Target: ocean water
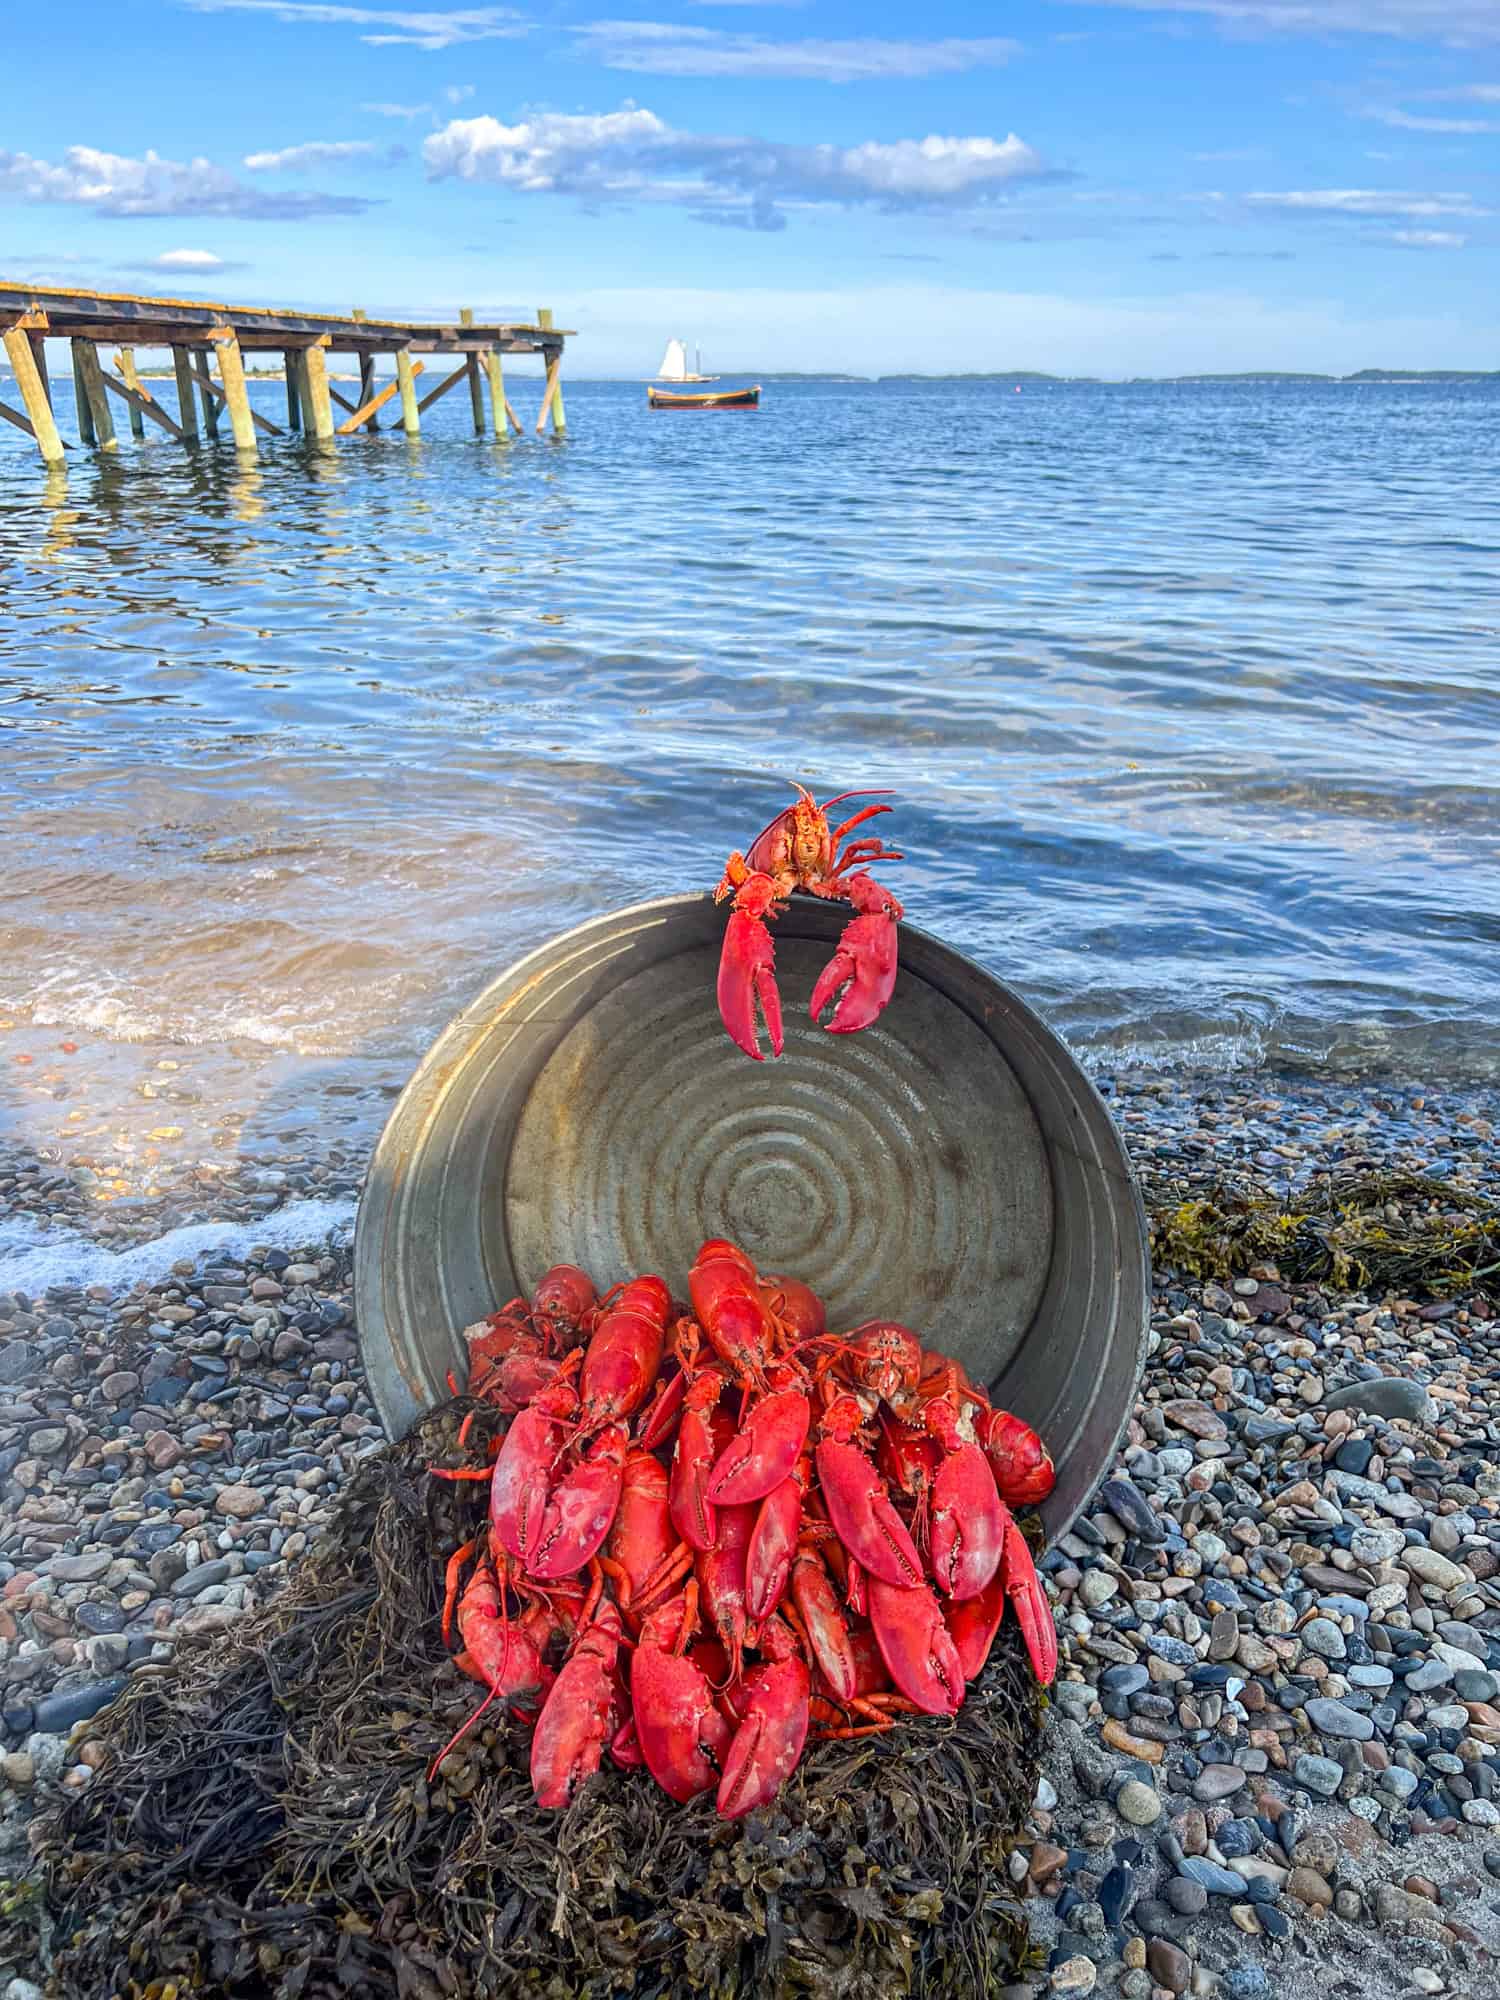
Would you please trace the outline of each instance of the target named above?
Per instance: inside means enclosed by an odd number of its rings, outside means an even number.
[[[436,1030],[505,963],[549,934],[617,905],[715,881],[728,848],[748,842],[801,780],[821,793],[890,786],[888,832],[908,858],[889,873],[910,914],[1017,985],[1092,1064],[1282,1064],[1433,1081],[1500,1076],[1500,393],[1488,385],[1035,385],[770,383],[758,414],[649,415],[639,386],[569,381],[566,442],[476,440],[461,389],[431,412],[423,440],[363,435],[328,455],[276,438],[248,465],[229,448],[122,439],[113,464],[81,452],[52,477],[14,431],[0,438],[0,1139],[148,1177],[164,1158],[367,1139]],[[282,417],[281,385],[257,385],[257,407]],[[512,399],[534,411],[538,384],[516,379]]]

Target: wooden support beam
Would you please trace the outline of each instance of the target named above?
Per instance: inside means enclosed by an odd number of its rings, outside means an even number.
[[[172,352],[180,417],[180,433],[184,440],[198,439],[199,427],[190,356],[188,350],[183,345],[173,345]]]
[[[400,386],[398,379],[392,379],[385,387],[374,394],[343,423],[337,427],[337,435],[344,436],[351,435],[363,422],[370,428],[376,428],[371,421],[374,414],[396,395]],[[418,374],[422,372],[422,364],[418,361],[411,373]]]
[[[29,334],[21,328],[13,326],[4,333],[3,344],[20,390],[25,411],[44,463],[63,463],[65,456],[64,446],[58,433],[44,385],[37,368]]]
[[[91,416],[95,444],[102,452],[114,452],[117,448],[112,414],[105,389],[97,347],[91,341],[77,340],[73,344],[75,365],[82,378],[84,394]]]
[[[251,419],[255,428],[271,436],[284,436],[282,428],[252,408],[250,411]],[[223,388],[209,381],[210,394],[218,404],[227,406],[228,398]]]
[[[354,412],[359,406],[358,402],[350,399],[330,382],[328,386],[328,392],[331,402],[336,403],[348,413]]]
[[[565,432],[565,414],[563,409],[559,378],[561,355],[561,350],[555,350],[547,356],[547,370],[542,401],[536,425],[536,434],[541,434],[545,429],[549,412],[552,416],[554,432],[560,435]]]
[[[30,419],[20,411],[0,400],[0,418],[9,422],[29,437],[35,439],[35,431]]]
[[[211,380],[206,352],[200,347],[193,352],[193,368],[197,378],[205,427],[210,439],[218,439],[218,411]]]
[[[414,387],[414,376],[423,369],[420,361],[414,365],[408,350],[399,349],[395,358],[398,389],[400,393],[403,429],[409,437],[420,434],[420,415]]]
[[[484,358],[489,387],[492,428],[495,435],[501,441],[509,442],[510,434],[507,419],[508,406],[505,394],[501,358],[498,350],[491,348]]]
[[[120,377],[128,388],[139,392],[140,388],[133,347],[123,345],[117,353],[116,366]],[[144,438],[144,425],[142,411],[133,402],[129,409],[129,421],[132,434],[138,441]]]
[[[376,401],[374,356],[368,352],[360,355],[360,397],[359,406],[362,410],[382,406]],[[366,419],[365,428],[372,434],[381,428],[372,414]]]
[[[50,408],[52,404],[52,395],[45,349],[45,333],[28,329],[28,334],[33,357],[44,394]]]
[[[418,403],[419,414],[424,412],[449,390],[467,377],[469,372],[469,363],[467,357],[454,372],[445,378]]]
[[[82,343],[75,339],[70,344],[71,363],[74,383],[76,411],[80,435],[85,445],[92,447],[98,443],[79,353]]]
[[[469,382],[472,416],[476,435],[483,435],[485,428],[483,381],[478,354],[471,354],[466,357],[465,367]]]
[[[303,428],[298,376],[295,364],[295,351],[288,349],[284,353],[285,393],[286,397],[288,429],[295,434]]]
[[[148,414],[179,441],[185,441],[185,432],[166,413],[147,392],[138,386],[133,387],[106,371],[101,371],[101,378],[106,388],[128,404],[133,417],[139,420]]]
[[[256,450],[254,419],[250,407],[240,347],[234,332],[226,330],[225,335],[216,342],[221,382],[237,450],[252,453]]]
[[[303,381],[299,386],[305,383],[304,418],[305,433],[321,441],[332,441],[334,430],[324,351],[321,346],[310,346],[303,353]]]

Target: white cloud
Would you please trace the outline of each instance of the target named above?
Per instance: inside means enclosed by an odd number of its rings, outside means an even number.
[[[192,10],[208,14],[233,11],[263,13],[287,24],[322,26],[357,26],[377,30],[359,36],[369,46],[411,46],[430,52],[477,41],[512,38],[529,33],[529,23],[509,7],[491,7],[437,11],[392,9],[325,3],[321,0],[184,0]]]
[[[777,79],[812,79],[833,83],[939,75],[1002,65],[1020,50],[1017,42],[998,38],[899,41],[874,38],[777,41],[685,25],[601,20],[578,29],[583,53],[616,70],[678,76],[730,76]]]
[[[1500,11],[1493,0],[1093,0],[1095,4],[1153,13],[1189,14],[1211,19],[1232,30],[1324,35],[1361,33],[1465,45],[1500,42]]]
[[[1039,178],[1046,172],[1037,154],[1013,133],[1005,137],[938,137],[852,146],[793,145],[747,137],[690,133],[674,129],[650,110],[629,104],[608,114],[537,114],[509,127],[489,115],[453,121],[424,141],[423,154],[430,177],[488,181],[522,192],[557,192],[595,199],[634,199],[687,205],[708,219],[770,229],[785,226],[778,203],[871,203],[887,208],[984,204],[1021,182]]]
[[[225,268],[225,261],[214,253],[199,249],[181,248],[164,252],[148,262],[155,268],[165,270],[180,270],[198,272],[208,272]]]
[[[443,92],[444,100],[453,105],[457,105],[466,101],[475,95],[475,86],[471,84],[447,86]]]
[[[1409,114],[1395,109],[1372,108],[1364,114],[1368,117],[1397,129],[1447,135],[1476,135],[1500,131],[1500,125],[1491,120],[1436,117]]]
[[[201,157],[185,162],[168,160],[149,150],[139,158],[112,154],[92,147],[76,146],[66,149],[60,161],[50,162],[23,152],[0,151],[0,192],[30,202],[86,206],[105,216],[218,216],[283,221],[362,212],[373,205],[367,198],[310,192],[270,193],[243,185],[227,170]]]
[[[1490,213],[1465,192],[1432,194],[1370,190],[1321,190],[1247,193],[1244,200],[1258,207],[1296,213],[1345,215],[1363,218],[1478,218]]]
[[[1500,84],[1473,84],[1461,87],[1423,93],[1427,97],[1436,100],[1500,103]]]
[[[1404,246],[1422,248],[1463,248],[1468,240],[1466,235],[1455,232],[1432,230],[1399,230],[1392,233],[1392,240]]]
[[[390,102],[365,102],[360,105],[360,110],[367,114],[394,119],[411,120],[432,112],[432,107],[429,102],[412,105]]]
[[[405,149],[400,147],[378,147],[371,141],[308,141],[277,150],[261,151],[245,155],[243,166],[250,172],[302,172],[312,168],[343,163],[352,160],[368,160],[373,164],[390,165],[405,157]]]

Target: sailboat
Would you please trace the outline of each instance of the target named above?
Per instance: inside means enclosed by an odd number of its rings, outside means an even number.
[[[653,382],[648,385],[648,405],[654,409],[695,409],[758,408],[760,385],[741,390],[684,393],[654,386],[656,382],[681,383],[718,381],[719,377],[701,373],[701,349],[696,352],[697,372],[688,372],[685,342],[678,338],[669,338],[662,363]]]

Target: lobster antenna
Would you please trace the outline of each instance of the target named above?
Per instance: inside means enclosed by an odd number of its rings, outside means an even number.
[[[446,1757],[469,1732],[483,1715],[495,1698],[498,1690],[492,1687],[482,1702],[466,1720],[434,1759],[427,1772],[427,1783],[432,1783],[438,1769]]]

